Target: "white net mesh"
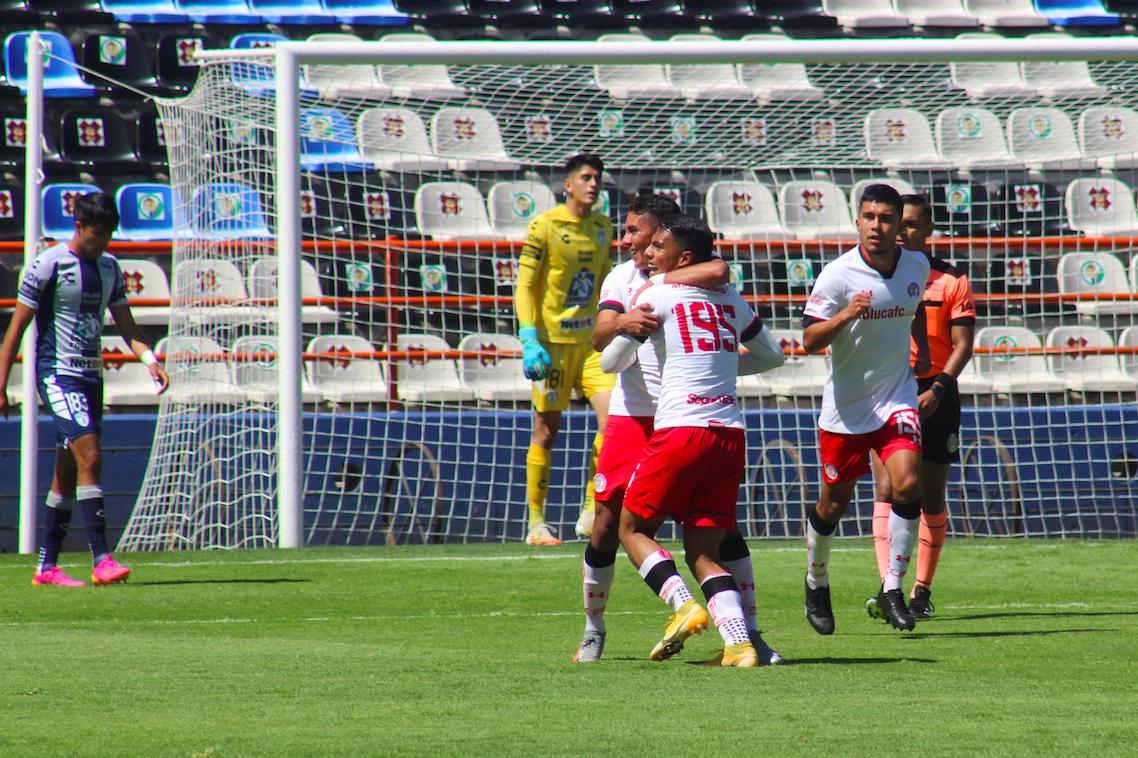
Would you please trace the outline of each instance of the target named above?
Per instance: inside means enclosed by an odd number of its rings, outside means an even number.
[[[558,201],[565,157],[582,150],[600,154],[607,164],[605,210],[619,223],[635,193],[662,192],[712,224],[741,289],[793,350],[805,296],[820,268],[854,240],[850,200],[866,182],[883,181],[929,195],[939,230],[932,249],[970,276],[978,298],[977,356],[961,381],[965,407],[960,443],[963,459],[950,480],[951,529],[960,534],[1098,535],[1135,534],[1134,380],[1138,373],[1131,259],[1138,138],[1133,62],[1082,63],[638,66],[308,66],[301,93],[305,449],[304,532],[308,544],[500,540],[523,537],[530,387],[521,374],[511,300],[519,241],[530,218]],[[147,479],[120,549],[268,546],[275,543],[275,171],[272,59],[209,60],[191,96],[160,105],[184,235],[175,246],[168,359],[174,386],[163,402]],[[801,535],[804,506],[817,496],[816,416],[826,359],[795,355],[783,370],[740,384],[748,422],[751,465],[739,508],[745,535]],[[569,532],[581,504],[594,421],[583,405],[566,414],[549,489],[547,521]],[[844,535],[869,533],[868,511],[841,524]],[[874,499],[866,481],[857,499]]]

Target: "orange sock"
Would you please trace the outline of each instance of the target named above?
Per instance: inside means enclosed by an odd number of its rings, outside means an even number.
[[[945,538],[947,522],[947,511],[943,511],[933,516],[922,512],[919,529],[919,547],[917,558],[917,565],[916,584],[930,589]]]
[[[889,519],[892,512],[892,506],[890,502],[875,501],[872,522],[874,545],[879,572],[879,576],[883,582],[888,572],[889,566]]]

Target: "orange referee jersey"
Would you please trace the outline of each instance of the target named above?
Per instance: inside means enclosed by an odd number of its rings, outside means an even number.
[[[933,377],[943,371],[946,363],[952,352],[951,327],[962,325],[974,325],[976,320],[973,292],[967,276],[946,261],[930,255],[929,259],[931,264],[929,278],[923,297],[926,313],[928,337],[932,367],[922,378]],[[916,342],[911,345],[911,363],[916,363]]]

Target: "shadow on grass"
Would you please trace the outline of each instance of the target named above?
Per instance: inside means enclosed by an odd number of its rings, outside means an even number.
[[[931,621],[942,622],[1010,618],[1054,618],[1077,617],[1122,616],[1131,616],[1138,615],[1138,611],[1088,611],[1072,610],[1070,611],[1038,612],[1007,612],[966,615],[938,616]]]
[[[130,586],[168,586],[191,585],[261,584],[278,584],[307,583],[312,580],[306,579],[278,578],[256,579],[246,579],[236,578],[234,579],[189,580],[151,581],[139,582],[133,581],[129,582]]]
[[[979,632],[951,632],[913,633],[902,635],[903,639],[913,640],[947,638],[986,638],[1046,636],[1062,634],[1101,633],[1112,633],[1118,631],[1111,629],[1057,629],[1053,630],[1003,631]]]
[[[805,658],[785,659],[779,666],[814,665],[875,665],[907,663],[936,664],[937,660],[933,659],[909,657],[866,657],[862,658],[848,657],[821,657],[817,658]]]

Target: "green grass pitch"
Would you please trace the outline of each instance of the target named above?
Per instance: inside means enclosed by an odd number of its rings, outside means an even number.
[[[607,615],[609,635],[604,662],[586,667],[569,662],[580,636],[580,544],[545,550],[509,545],[120,555],[135,571],[129,585],[71,590],[30,587],[31,559],[0,555],[0,756],[223,756],[784,755],[1135,755],[1138,749],[1138,541],[957,540],[947,543],[933,596],[938,616],[908,634],[867,618],[861,604],[877,582],[869,540],[840,541],[831,562],[837,634],[823,639],[808,627],[802,612],[803,549],[797,541],[752,541],[764,636],[788,658],[784,667],[739,671],[700,666],[721,644],[714,629],[693,640],[678,658],[657,665],[644,659],[668,615],[621,555]],[[64,565],[77,578],[88,573],[87,557],[70,553]]]

